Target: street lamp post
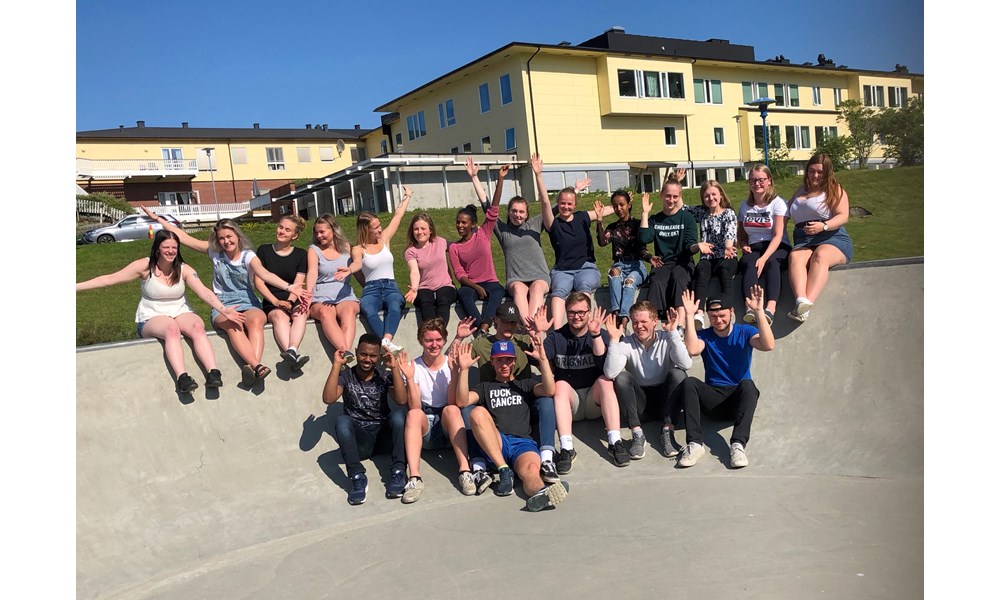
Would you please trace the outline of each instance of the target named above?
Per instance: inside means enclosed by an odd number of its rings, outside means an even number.
[[[205,147],[203,150],[208,158],[209,168],[212,184],[213,192],[213,196],[216,208],[216,215],[217,221],[221,219],[216,187],[214,177],[214,166],[211,154],[215,147]]]
[[[766,121],[768,105],[775,103],[776,101],[771,98],[759,98],[748,103],[749,105],[758,107],[762,118],[764,153],[765,165],[769,167],[769,155],[768,150],[769,136]]]

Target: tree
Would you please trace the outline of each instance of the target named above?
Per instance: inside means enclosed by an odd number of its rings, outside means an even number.
[[[857,100],[845,100],[838,107],[838,121],[846,123],[851,133],[847,140],[859,165],[859,168],[865,168],[875,146],[875,136],[877,132],[880,115],[874,107],[867,107]]]
[[[924,145],[923,138],[923,101],[921,96],[910,97],[903,107],[886,109],[879,118],[877,131],[882,141],[886,157],[896,158],[900,166],[906,166],[919,164],[923,162]]]
[[[849,137],[828,135],[819,140],[815,153],[825,154],[829,156],[833,165],[835,171],[846,169],[852,158],[852,148]]]
[[[789,165],[790,150],[788,146],[779,143],[775,143],[773,136],[768,146],[767,159],[765,162],[764,152],[762,148],[760,150],[761,157],[760,162],[768,164],[773,179],[778,180],[785,179],[793,175]]]

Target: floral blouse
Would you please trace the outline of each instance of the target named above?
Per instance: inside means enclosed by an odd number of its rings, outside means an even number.
[[[737,218],[735,212],[731,209],[724,209],[722,213],[714,215],[710,215],[704,206],[690,206],[684,205],[684,209],[691,213],[700,226],[701,236],[701,241],[713,244],[713,250],[711,255],[703,255],[704,258],[711,258],[715,259],[724,258],[726,241],[732,241],[734,248],[737,237]]]
[[[599,220],[597,226],[597,241],[600,246],[605,246],[610,242],[612,246],[612,259],[615,263],[641,260],[649,262],[653,255],[647,250],[646,245],[639,242],[638,237],[640,222],[637,218],[632,217],[626,221],[619,220],[604,228],[603,221]]]

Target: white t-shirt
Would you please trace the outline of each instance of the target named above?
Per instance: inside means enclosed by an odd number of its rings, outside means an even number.
[[[451,380],[451,370],[448,366],[448,361],[444,360],[441,367],[433,372],[424,362],[421,355],[414,360],[414,380],[419,387],[421,402],[425,405],[437,408],[442,408],[448,404],[447,393],[448,386]]]
[[[742,203],[739,210],[739,219],[748,237],[749,245],[764,241],[770,241],[773,237],[774,216],[786,217],[788,213],[788,207],[786,201],[777,195],[771,202],[764,206],[756,206],[750,207],[747,201]],[[787,227],[782,230],[783,241],[788,242]]]

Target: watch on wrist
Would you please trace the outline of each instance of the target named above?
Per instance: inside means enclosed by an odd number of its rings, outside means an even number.
[[[825,222],[823,222],[823,231],[828,231],[829,229],[828,224]]]

